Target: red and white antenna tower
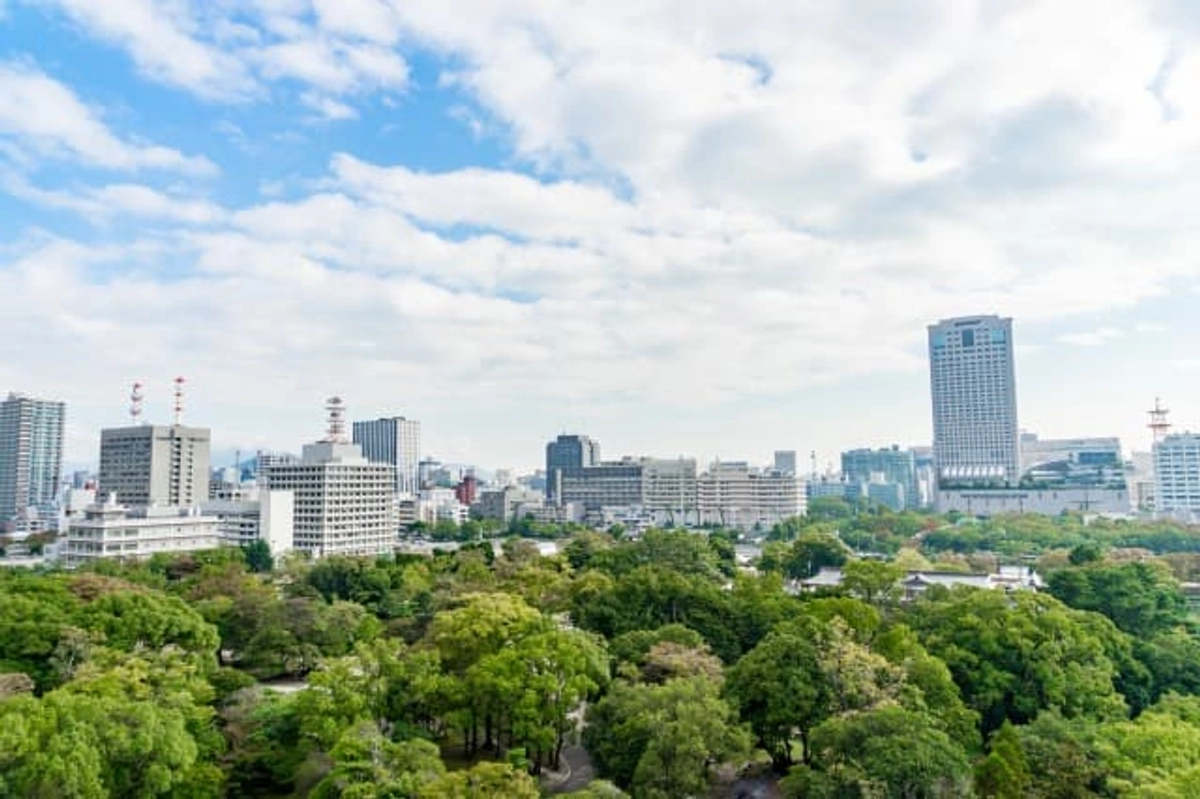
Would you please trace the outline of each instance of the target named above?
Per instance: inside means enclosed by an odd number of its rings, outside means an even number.
[[[342,398],[335,396],[328,399],[326,403],[326,409],[328,413],[328,429],[325,441],[329,443],[346,443],[345,426],[345,410]]]
[[[130,402],[129,413],[132,421],[135,425],[138,423],[143,411],[142,404],[144,400],[144,396],[142,392],[143,384],[140,382],[133,382],[131,392],[129,398]]]
[[[183,411],[183,387],[185,383],[185,378],[181,376],[177,376],[174,380],[174,425],[180,425]]]
[[[1156,397],[1155,400],[1154,408],[1147,412],[1150,418],[1150,422],[1147,426],[1152,432],[1155,443],[1159,441],[1167,434],[1172,425],[1167,420],[1169,409],[1162,406],[1160,398]]]

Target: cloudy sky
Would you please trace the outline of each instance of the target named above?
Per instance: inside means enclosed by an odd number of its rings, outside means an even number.
[[[422,420],[427,453],[488,466],[536,466],[545,440],[564,430],[592,433],[605,451],[768,460],[773,449],[816,450],[823,465],[845,447],[921,443],[931,438],[924,326],[942,317],[991,311],[1015,317],[1021,425],[1045,436],[1120,435],[1128,448],[1145,448],[1144,412],[1161,394],[1181,427],[1200,423],[1200,3],[1184,0],[361,0],[0,0],[0,387],[69,402],[69,461],[93,460],[99,427],[124,423],[130,383],[145,381],[149,419],[168,420],[172,377],[187,376],[187,421],[212,427],[217,450],[294,449],[322,433],[324,398],[342,394],[353,417],[401,414]]]

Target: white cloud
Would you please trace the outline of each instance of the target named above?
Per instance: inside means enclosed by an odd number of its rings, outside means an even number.
[[[120,139],[102,122],[95,112],[83,103],[70,88],[27,65],[0,62],[0,132],[14,140],[21,152],[76,161],[84,165],[120,170],[163,169],[202,175],[215,173],[215,166],[205,158],[185,155],[171,148]]]
[[[1062,343],[1082,347],[1098,347],[1124,337],[1124,331],[1110,326],[1104,326],[1092,330],[1082,331],[1060,335],[1057,340]]]

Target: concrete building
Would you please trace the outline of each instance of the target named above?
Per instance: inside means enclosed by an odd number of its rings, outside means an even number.
[[[899,503],[895,498],[897,490],[893,488],[874,488],[876,494],[885,499],[882,504],[898,511],[907,508],[913,509],[921,505],[916,474],[915,460],[913,452],[894,445],[888,448],[875,449],[863,448],[846,451],[841,454],[841,466],[843,479],[848,482],[863,484],[866,496],[871,496],[872,487],[891,484],[899,487]]]
[[[111,494],[107,503],[93,505],[85,511],[83,517],[70,521],[60,554],[66,567],[76,567],[102,558],[143,559],[156,554],[175,554],[212,549],[221,545],[218,518],[201,514],[198,508],[160,507],[127,508],[118,504]]]
[[[642,509],[652,514],[660,524],[688,524],[696,521],[698,516],[696,463],[694,459],[684,458],[667,459],[646,457],[636,458],[627,457],[620,460],[579,467],[557,467],[555,478],[557,487],[553,492],[558,504],[575,504],[592,513],[604,507]]]
[[[774,470],[783,473],[798,474],[797,461],[797,454],[795,450],[775,450],[774,455],[773,466]]]
[[[203,504],[201,509],[205,516],[216,517],[219,522],[219,535],[224,544],[235,546],[244,546],[260,539],[268,545],[272,557],[277,557],[292,550],[294,538],[295,496],[292,491],[251,487],[235,492],[227,498],[213,500]]]
[[[368,421],[357,421],[353,423],[353,443],[359,446],[363,454],[369,461],[393,466],[395,471],[395,492],[403,496],[414,496],[420,488],[419,474],[420,456],[420,422],[402,417],[391,417]]]
[[[1200,434],[1185,432],[1167,435],[1154,443],[1152,450],[1153,454],[1155,481],[1154,501],[1156,513],[1190,520],[1200,513]]]
[[[370,462],[356,445],[347,442],[338,432],[331,430],[330,439],[304,446],[299,463],[272,465],[267,472],[267,483],[271,490],[291,491],[294,495],[294,548],[309,552],[317,558],[333,555],[375,555],[392,553],[398,533],[394,468],[389,464]]]
[[[767,529],[788,518],[803,515],[806,507],[806,497],[799,478],[793,473],[775,470],[762,471],[751,467],[745,462],[718,462],[712,464],[707,471],[699,476],[697,484],[699,522],[703,524],[714,524],[746,530],[755,529]]]
[[[935,463],[939,487],[970,487],[1013,484],[1020,478],[1020,456],[1012,330],[1012,319],[995,316],[974,316],[944,320],[928,327],[928,337]]]
[[[97,494],[102,497],[115,494],[119,504],[131,507],[157,505],[169,507],[194,507],[209,499],[210,465],[210,429],[176,425],[146,425],[101,430],[100,464]]]
[[[65,405],[61,402],[38,399],[12,393],[0,404],[0,529],[34,532],[56,516],[56,503],[61,481]]]
[[[546,496],[549,501],[558,502],[560,488],[559,473],[565,469],[577,469],[594,466],[600,463],[600,444],[586,435],[576,435],[562,434],[546,445]]]
[[[1130,492],[1124,488],[1109,488],[1083,485],[1079,486],[1014,488],[938,489],[938,510],[943,513],[955,511],[968,515],[981,517],[1012,513],[1034,513],[1048,515],[1057,515],[1067,511],[1122,517],[1130,515],[1132,504]]]
[[[501,488],[482,491],[477,505],[480,515],[484,518],[497,520],[506,525],[522,515],[523,511],[531,511],[545,504],[542,493],[515,486],[505,486]]]

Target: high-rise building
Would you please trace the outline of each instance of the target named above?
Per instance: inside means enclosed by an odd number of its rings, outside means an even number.
[[[1200,512],[1200,434],[1186,432],[1166,435],[1153,443],[1153,457],[1155,481],[1154,492],[1154,506],[1156,512],[1167,515],[1189,517]]]
[[[1020,458],[1011,318],[990,315],[947,319],[928,327],[928,335],[935,463],[939,485],[957,485],[1015,483],[1020,477]]]
[[[419,480],[420,448],[420,422],[402,417],[390,417],[375,420],[354,422],[352,428],[353,443],[359,446],[364,457],[371,462],[392,465],[395,471],[395,493],[405,496],[415,496],[421,486]]]
[[[776,450],[774,453],[774,470],[779,472],[792,474],[797,475],[797,454],[795,450]]]
[[[600,461],[600,444],[586,435],[574,435],[562,434],[546,445],[546,495],[549,500],[556,502],[560,500],[559,484],[561,471],[565,469],[575,469],[597,465]]]
[[[61,477],[65,405],[61,402],[36,399],[12,393],[0,405],[0,525],[21,527],[33,517],[47,520],[53,516]]]
[[[120,505],[137,508],[155,505],[173,507],[195,507],[209,499],[210,467],[210,429],[178,425],[145,425],[101,430],[100,464],[98,482],[98,496],[103,500],[113,493]]]
[[[894,492],[884,488],[866,489],[868,497],[873,489],[881,496],[887,496],[889,501],[884,504],[897,510],[906,508],[915,509],[920,503],[913,452],[894,445],[890,448],[872,449],[865,448],[846,451],[841,454],[841,468],[844,481],[868,486],[888,484],[899,486],[900,502],[895,502],[892,498]]]

